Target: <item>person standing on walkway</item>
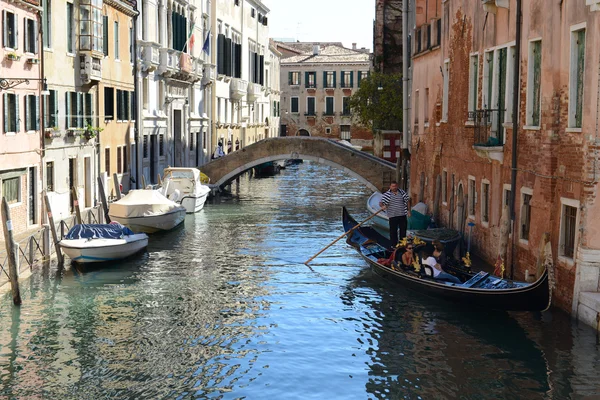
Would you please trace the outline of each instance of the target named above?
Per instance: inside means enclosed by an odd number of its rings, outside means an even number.
[[[398,244],[398,229],[400,229],[400,239],[406,237],[407,225],[407,216],[411,217],[410,206],[410,199],[407,193],[403,190],[399,188],[397,182],[392,181],[389,190],[384,193],[379,204],[387,213],[389,220],[390,234],[390,238],[393,248]]]

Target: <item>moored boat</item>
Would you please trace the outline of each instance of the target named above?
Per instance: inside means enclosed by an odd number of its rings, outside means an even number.
[[[88,263],[103,262],[119,260],[129,257],[141,251],[147,247],[148,243],[148,236],[143,233],[136,234],[128,228],[118,223],[113,223],[109,224],[79,224],[70,229],[64,239],[59,242],[62,251],[73,261],[79,263]]]
[[[128,227],[134,231],[149,233],[154,233],[160,231],[167,231],[172,229],[181,224],[185,220],[186,208],[168,199],[157,190],[132,190],[119,201],[110,204],[109,213],[111,220],[116,221]]]
[[[258,165],[254,167],[254,175],[257,177],[264,177],[273,176],[280,173],[280,168],[276,161],[270,161]]]
[[[171,200],[185,207],[187,213],[194,213],[200,211],[203,207],[210,193],[210,188],[201,183],[201,174],[199,170],[195,168],[165,168],[162,186],[161,193]]]
[[[367,201],[367,208],[370,213],[373,214],[377,213],[380,209],[379,203],[380,203],[382,197],[382,193],[378,192],[374,192]],[[386,211],[382,210],[372,219],[374,224],[385,231],[389,231],[389,218]]]
[[[392,255],[390,241],[372,227],[361,226],[354,229],[347,237],[347,243],[354,247],[375,272],[385,277],[390,277],[404,286],[426,294],[461,303],[470,306],[475,306],[497,310],[544,310],[549,306],[550,294],[548,278],[548,272],[544,271],[538,279],[532,283],[516,281],[502,278],[483,271],[476,273],[465,270],[458,273],[456,267],[453,271],[462,283],[454,283],[436,279],[426,272],[426,268],[422,268],[418,271],[391,263],[387,265],[381,260],[389,260]],[[358,225],[355,219],[351,217],[344,206],[342,214],[342,220],[345,231],[349,231]],[[399,249],[396,255],[396,259],[400,256],[403,249]]]

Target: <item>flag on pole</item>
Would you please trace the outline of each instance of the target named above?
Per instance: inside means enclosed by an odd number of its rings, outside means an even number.
[[[184,46],[183,50],[185,51],[186,47],[188,50],[188,52],[192,50],[195,39],[194,32],[195,24],[195,20],[194,20],[190,29],[190,32],[187,40]]]
[[[210,55],[210,29],[207,33],[203,46],[203,50],[206,54]]]

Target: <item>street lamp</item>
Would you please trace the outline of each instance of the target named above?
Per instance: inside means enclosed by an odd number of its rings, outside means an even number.
[[[0,77],[0,91],[9,89],[17,86],[23,83],[28,84],[32,81],[43,81],[43,83],[41,95],[48,95],[50,94],[48,90],[47,81],[46,77],[42,78],[4,78]]]

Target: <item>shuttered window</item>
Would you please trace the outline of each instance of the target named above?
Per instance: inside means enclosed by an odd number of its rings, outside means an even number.
[[[327,96],[326,99],[326,106],[325,115],[330,115],[328,116],[334,115],[334,97],[330,96]]]
[[[531,43],[531,55],[533,60],[531,73],[532,79],[531,84],[532,88],[531,95],[532,97],[530,109],[531,115],[531,121],[530,125],[535,126],[540,126],[541,100],[540,98],[541,94],[541,57],[542,45],[541,41],[536,41]]]
[[[3,47],[12,49],[16,50],[18,47],[18,26],[17,17],[14,13],[4,10],[2,12],[3,40]]]
[[[299,111],[299,98],[297,97],[291,97],[291,112],[294,113],[298,113]]]
[[[7,133],[11,132],[14,133],[19,132],[20,128],[19,119],[19,96],[11,93],[3,93],[3,105],[4,127],[4,132]]]
[[[38,54],[38,38],[37,31],[38,33],[37,25],[37,21],[25,17],[25,32],[24,30],[25,37],[24,41],[25,47],[25,52],[34,54]]]
[[[293,72],[289,72],[288,78],[289,82],[289,85],[300,85],[300,72],[295,71]]]
[[[315,97],[307,97],[307,110],[306,115],[313,116],[316,114],[315,109]]]
[[[108,20],[108,16],[104,15],[106,16],[103,16],[103,52],[104,56],[108,56],[109,50],[109,44],[108,33],[109,27]]]
[[[104,115],[103,120],[114,120],[115,116],[114,99],[114,88],[108,87],[104,87]]]
[[[336,86],[336,72],[334,71],[324,71],[323,74],[323,79],[324,87],[327,88],[335,88]]]
[[[39,130],[39,111],[40,113],[38,97],[39,96],[31,95],[24,96],[25,106],[25,131],[35,131]]]
[[[6,200],[8,204],[12,204],[16,203],[20,201],[20,192],[21,176],[6,179],[2,179],[2,195]]]
[[[305,72],[305,86],[308,88],[315,88],[317,87],[316,82],[316,72]]]
[[[350,100],[350,97],[346,96],[344,97],[343,98],[343,104],[342,115],[350,115],[350,108],[349,104]]]

